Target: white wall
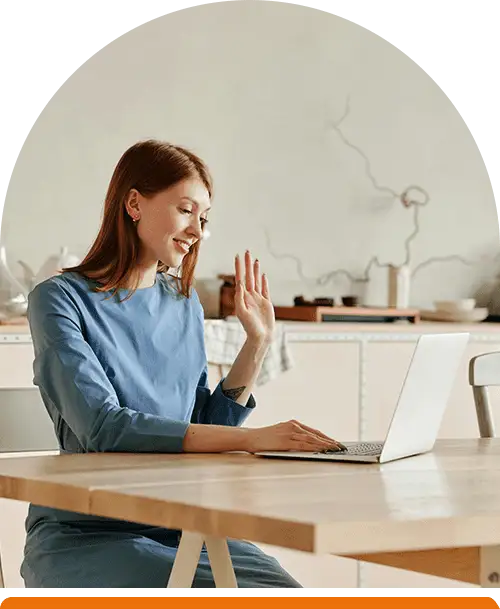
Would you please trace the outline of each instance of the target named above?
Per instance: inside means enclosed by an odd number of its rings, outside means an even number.
[[[320,288],[299,281],[293,260],[276,260],[267,249],[262,227],[269,229],[275,253],[289,253],[301,258],[305,273],[313,278],[340,266],[360,275],[373,254],[388,262],[399,263],[404,259],[403,241],[413,231],[412,216],[392,196],[376,191],[365,173],[365,161],[328,126],[342,116],[349,95],[352,110],[342,125],[343,133],[368,155],[376,182],[397,192],[414,183],[428,190],[432,202],[421,212],[421,234],[413,245],[412,266],[431,256],[457,254],[471,259],[498,253],[498,224],[492,191],[481,156],[466,125],[438,86],[404,54],[365,29],[329,14],[294,5],[268,2],[225,2],[185,10],[147,23],[117,40],[88,60],[55,94],[32,129],[19,158],[8,191],[1,238],[7,248],[12,267],[19,258],[38,268],[45,258],[64,244],[82,255],[97,232],[105,190],[113,168],[122,152],[139,138],[154,137],[189,146],[206,159],[215,176],[216,190],[210,228],[213,236],[204,245],[198,276],[205,277],[231,271],[234,252],[250,247],[259,257],[270,276],[276,303],[290,303],[294,294],[337,296],[353,289],[343,278]],[[415,277],[412,288],[412,304],[428,305],[436,298],[467,296],[494,267],[485,263],[471,267],[451,262],[429,266]],[[377,271],[371,284],[372,301],[382,303],[385,295],[385,272]]]

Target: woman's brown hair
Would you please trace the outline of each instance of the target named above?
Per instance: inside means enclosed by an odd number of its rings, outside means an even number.
[[[123,154],[114,170],[105,199],[103,219],[98,235],[83,261],[78,266],[62,269],[69,272],[77,272],[98,283],[97,291],[112,291],[114,295],[120,289],[129,288],[132,273],[138,262],[140,250],[140,243],[135,226],[125,207],[125,201],[131,189],[135,189],[145,197],[151,197],[185,179],[198,178],[202,181],[212,198],[212,179],[206,166],[200,158],[187,149],[165,142],[154,140],[140,141],[132,146]],[[189,298],[201,242],[197,241],[184,258],[181,267],[181,276],[178,280],[178,290],[183,295]],[[169,268],[159,260],[157,272],[166,272]],[[128,297],[137,289],[140,279],[139,278]]]

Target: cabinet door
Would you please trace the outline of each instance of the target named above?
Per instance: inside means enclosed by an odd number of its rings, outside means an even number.
[[[0,344],[0,388],[27,388],[33,386],[33,362],[34,356],[32,344],[17,344],[7,343],[5,344]]]
[[[29,503],[13,500],[0,498],[0,554],[3,577],[5,587],[20,588],[24,588],[24,582],[21,577],[19,571],[23,558],[24,547],[26,534],[24,528],[28,510]]]
[[[354,440],[358,438],[359,366],[359,348],[356,342],[295,342],[290,345],[295,367],[266,384],[255,388],[257,407],[248,419],[248,426],[263,426],[294,419],[316,428],[341,440]]]
[[[256,544],[266,553],[275,557],[286,571],[292,575],[304,588],[354,588],[358,586],[358,574],[357,561],[326,555],[314,555],[309,553],[260,544]]]

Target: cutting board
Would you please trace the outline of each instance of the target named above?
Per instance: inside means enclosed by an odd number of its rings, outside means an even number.
[[[274,307],[276,319],[294,321],[326,322],[375,323],[389,323],[401,320],[407,320],[416,324],[420,319],[420,314],[418,310],[410,309],[383,308],[373,307],[344,307],[300,306],[285,307],[279,306]]]

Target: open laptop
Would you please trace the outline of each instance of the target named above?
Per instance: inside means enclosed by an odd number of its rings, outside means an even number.
[[[323,452],[279,451],[263,451],[255,454],[263,457],[305,459],[328,461],[345,461],[382,463],[431,451],[435,443],[450,394],[469,339],[469,333],[426,334],[419,338],[384,442],[358,442],[344,443],[347,450]]]

